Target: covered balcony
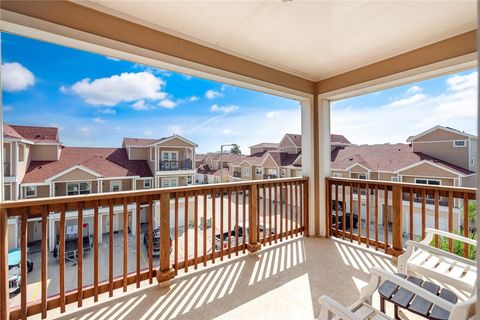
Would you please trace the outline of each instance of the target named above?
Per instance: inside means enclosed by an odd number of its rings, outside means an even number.
[[[476,11],[474,2],[377,2],[353,3],[280,1],[276,2],[214,3],[110,2],[2,1],[0,5],[3,31],[201,77],[297,100],[302,108],[302,177],[280,179],[266,176],[264,180],[59,197],[2,202],[0,211],[0,319],[41,318],[78,319],[245,319],[313,319],[320,314],[319,296],[327,294],[346,306],[354,302],[369,279],[369,270],[375,266],[396,273],[396,257],[405,250],[405,240],[423,236],[430,219],[436,228],[446,218],[448,231],[468,233],[470,221],[465,206],[454,207],[454,203],[478,201],[477,189],[413,184],[363,179],[330,178],[330,105],[333,101],[445,74],[476,66]],[[19,223],[20,267],[8,269],[9,224],[12,220]],[[27,252],[28,220],[36,221],[42,236],[37,252]],[[47,228],[51,214],[59,215],[57,256],[53,257]],[[134,208],[136,234],[129,234],[129,215],[114,216],[113,207]],[[92,225],[86,233],[83,210],[93,211]],[[99,221],[99,209],[110,211],[104,222],[103,242]],[[74,215],[80,228],[69,228],[65,218]],[[165,162],[163,170],[177,170],[183,165]],[[418,315],[401,310],[401,319],[417,319]],[[65,244],[72,233],[77,239],[71,251]],[[73,265],[65,259],[73,249],[76,257]],[[461,255],[470,257],[472,248],[465,246]],[[34,261],[34,271],[29,273],[27,261]],[[18,293],[10,296],[10,289],[18,284]],[[379,297],[377,293],[372,304],[379,309]],[[124,227],[114,232],[114,225],[120,221]],[[393,315],[392,305],[387,304],[386,314]],[[12,275],[21,280],[15,284],[9,282]],[[447,250],[453,251],[454,243],[447,243]],[[461,300],[468,295],[463,292],[457,292]],[[440,247],[441,240],[436,238],[434,245]],[[358,119],[368,125],[369,118]],[[438,209],[447,204],[446,211]]]

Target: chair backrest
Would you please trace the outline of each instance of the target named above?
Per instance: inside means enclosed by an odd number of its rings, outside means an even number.
[[[452,309],[450,313],[449,320],[465,320],[472,319],[475,315],[476,310],[477,296],[473,294],[470,298],[462,302],[457,302]]]

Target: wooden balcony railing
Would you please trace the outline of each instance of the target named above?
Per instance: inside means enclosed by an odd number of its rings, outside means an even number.
[[[370,180],[335,178],[327,178],[326,183],[327,215],[327,228],[329,235],[364,243],[368,246],[375,246],[376,251],[380,248],[393,255],[402,254],[406,239],[414,240],[424,239],[426,227],[430,227],[447,231],[460,233],[468,237],[472,226],[469,227],[468,202],[476,199],[476,189],[444,186],[440,186]],[[472,249],[465,243],[462,254],[467,257]],[[448,251],[453,252],[453,241],[448,242]],[[434,245],[439,247],[439,239],[436,235]],[[428,199],[433,199],[433,206],[427,206]],[[420,200],[420,204],[416,204],[416,200]],[[440,199],[448,200],[441,203]]]
[[[183,161],[177,161],[169,160],[159,161],[159,171],[165,171],[186,170],[192,170],[193,167],[191,159],[187,159]]]
[[[303,234],[308,235],[308,178],[291,178],[265,181],[255,181],[110,193],[1,202],[0,228],[0,319],[17,319],[41,313],[43,319],[47,317],[47,311],[58,307],[63,314],[66,305],[76,302],[80,308],[84,299],[91,297],[97,302],[99,294],[106,293],[111,297],[117,288],[127,292],[127,286],[134,283],[138,289],[142,280],[152,284],[154,277],[159,283],[174,278],[180,270],[187,272],[209,262],[213,263],[247,251],[253,253],[260,250],[261,246],[274,243]],[[27,301],[27,262],[28,222],[29,218],[41,218],[41,247],[40,270],[40,300]],[[21,257],[20,268],[20,302],[17,306],[8,304],[8,238],[7,219],[19,217],[21,227],[19,232]],[[67,290],[66,281],[72,285],[72,279],[66,278],[66,220],[73,218],[77,226],[84,226],[87,222],[86,210],[90,215],[93,209],[93,222],[88,215],[89,222],[93,224],[93,260],[84,261],[86,238],[84,227],[77,228],[76,267],[68,266],[69,278],[76,274],[75,284]],[[59,215],[59,239],[58,243],[59,271],[57,280],[50,274],[50,281],[59,281],[58,292],[50,293],[47,270],[48,260],[52,258],[48,245],[48,221],[54,215]],[[142,207],[146,208],[148,225],[143,242],[148,244],[148,258],[141,264],[141,217]],[[105,211],[108,222],[108,254],[104,251],[100,252],[99,240],[102,235],[100,213]],[[135,216],[134,250],[128,250],[129,227],[128,211],[132,209],[131,214]],[[124,232],[114,231],[114,215],[115,207],[123,213]],[[128,267],[131,258],[136,262],[133,272],[129,272]],[[154,250],[159,252],[159,259],[153,258]],[[116,270],[123,269],[122,273],[114,274],[114,263]],[[158,229],[153,226],[154,220],[158,221]],[[123,268],[119,266],[118,259],[123,262]],[[114,261],[114,253],[119,256]]]

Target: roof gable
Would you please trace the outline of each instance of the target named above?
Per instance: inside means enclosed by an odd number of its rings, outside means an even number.
[[[438,125],[420,133],[407,139],[407,142],[426,141],[435,141],[456,140],[460,140],[465,139],[472,138],[476,139],[477,137],[473,135],[451,128]]]

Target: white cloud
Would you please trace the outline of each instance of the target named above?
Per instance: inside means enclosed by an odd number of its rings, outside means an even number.
[[[390,106],[395,107],[401,107],[410,105],[418,102],[426,98],[427,96],[424,94],[419,93],[410,97],[397,100],[395,100],[389,104]]]
[[[151,136],[153,135],[153,131],[149,129],[146,130],[142,133],[146,136]]]
[[[93,122],[101,124],[101,123],[105,123],[105,120],[100,117],[97,117],[93,119]]]
[[[220,106],[216,104],[215,104],[211,106],[210,110],[211,112],[215,112],[230,113],[238,110],[239,108],[239,106],[233,105]]]
[[[191,102],[193,102],[198,100],[200,99],[196,96],[193,96],[189,97],[188,101]]]
[[[219,97],[223,96],[224,95],[219,92],[211,89],[209,90],[207,90],[205,94],[206,98],[211,100],[216,98]]]
[[[5,63],[1,65],[2,81],[3,90],[7,92],[16,92],[24,90],[28,87],[35,84],[35,77],[31,71],[24,67],[20,63],[15,62],[11,63]]]
[[[477,80],[477,72],[474,72],[469,74],[461,76],[460,75],[456,75],[451,77],[446,80],[447,84],[450,90],[457,91],[470,89],[475,88],[477,88],[478,85]]]
[[[280,112],[273,111],[269,111],[271,112],[267,112],[266,115],[267,118],[272,118],[276,117],[279,113]]]
[[[222,132],[223,135],[227,136],[238,135],[239,133],[238,131],[231,129],[223,129]]]
[[[69,88],[60,88],[61,91],[66,92],[66,91],[74,93],[84,99],[86,103],[93,105],[114,106],[122,102],[130,102],[143,99],[157,100],[164,99],[167,95],[161,91],[164,81],[148,72],[139,72],[137,73],[123,73],[109,77],[92,80],[88,78],[83,79],[77,82]]]
[[[144,100],[139,100],[132,104],[132,108],[137,111],[142,111],[151,110],[155,109],[155,106],[151,105]]]
[[[182,77],[186,80],[191,80],[193,77],[190,75],[185,74],[181,74]]]
[[[181,126],[177,125],[172,125],[168,127],[168,134],[170,135],[174,135],[174,134],[178,135],[182,135],[182,133],[183,131]]]
[[[112,108],[101,108],[103,109],[98,109],[97,111],[104,114],[108,114],[112,115],[116,114],[116,110]]]
[[[106,56],[105,57],[106,59],[114,61],[120,61],[120,59],[114,57]]]
[[[162,107],[171,109],[175,107],[177,104],[177,103],[169,99],[165,99],[165,100],[160,101],[158,105]]]
[[[407,90],[407,94],[413,94],[418,93],[424,91],[422,90],[424,89],[419,86],[415,85],[411,87]]]
[[[334,103],[331,114],[331,132],[342,134],[354,143],[361,144],[383,143],[387,142],[394,143],[405,143],[408,136],[417,134],[434,126],[439,125],[452,127],[467,132],[475,134],[477,117],[477,88],[474,80],[477,76],[477,72],[472,72],[462,76],[452,76],[445,80],[450,90],[445,90],[437,96],[430,95],[409,100],[401,99],[385,105],[364,107],[340,107],[336,108]],[[400,103],[401,108],[397,108]]]

